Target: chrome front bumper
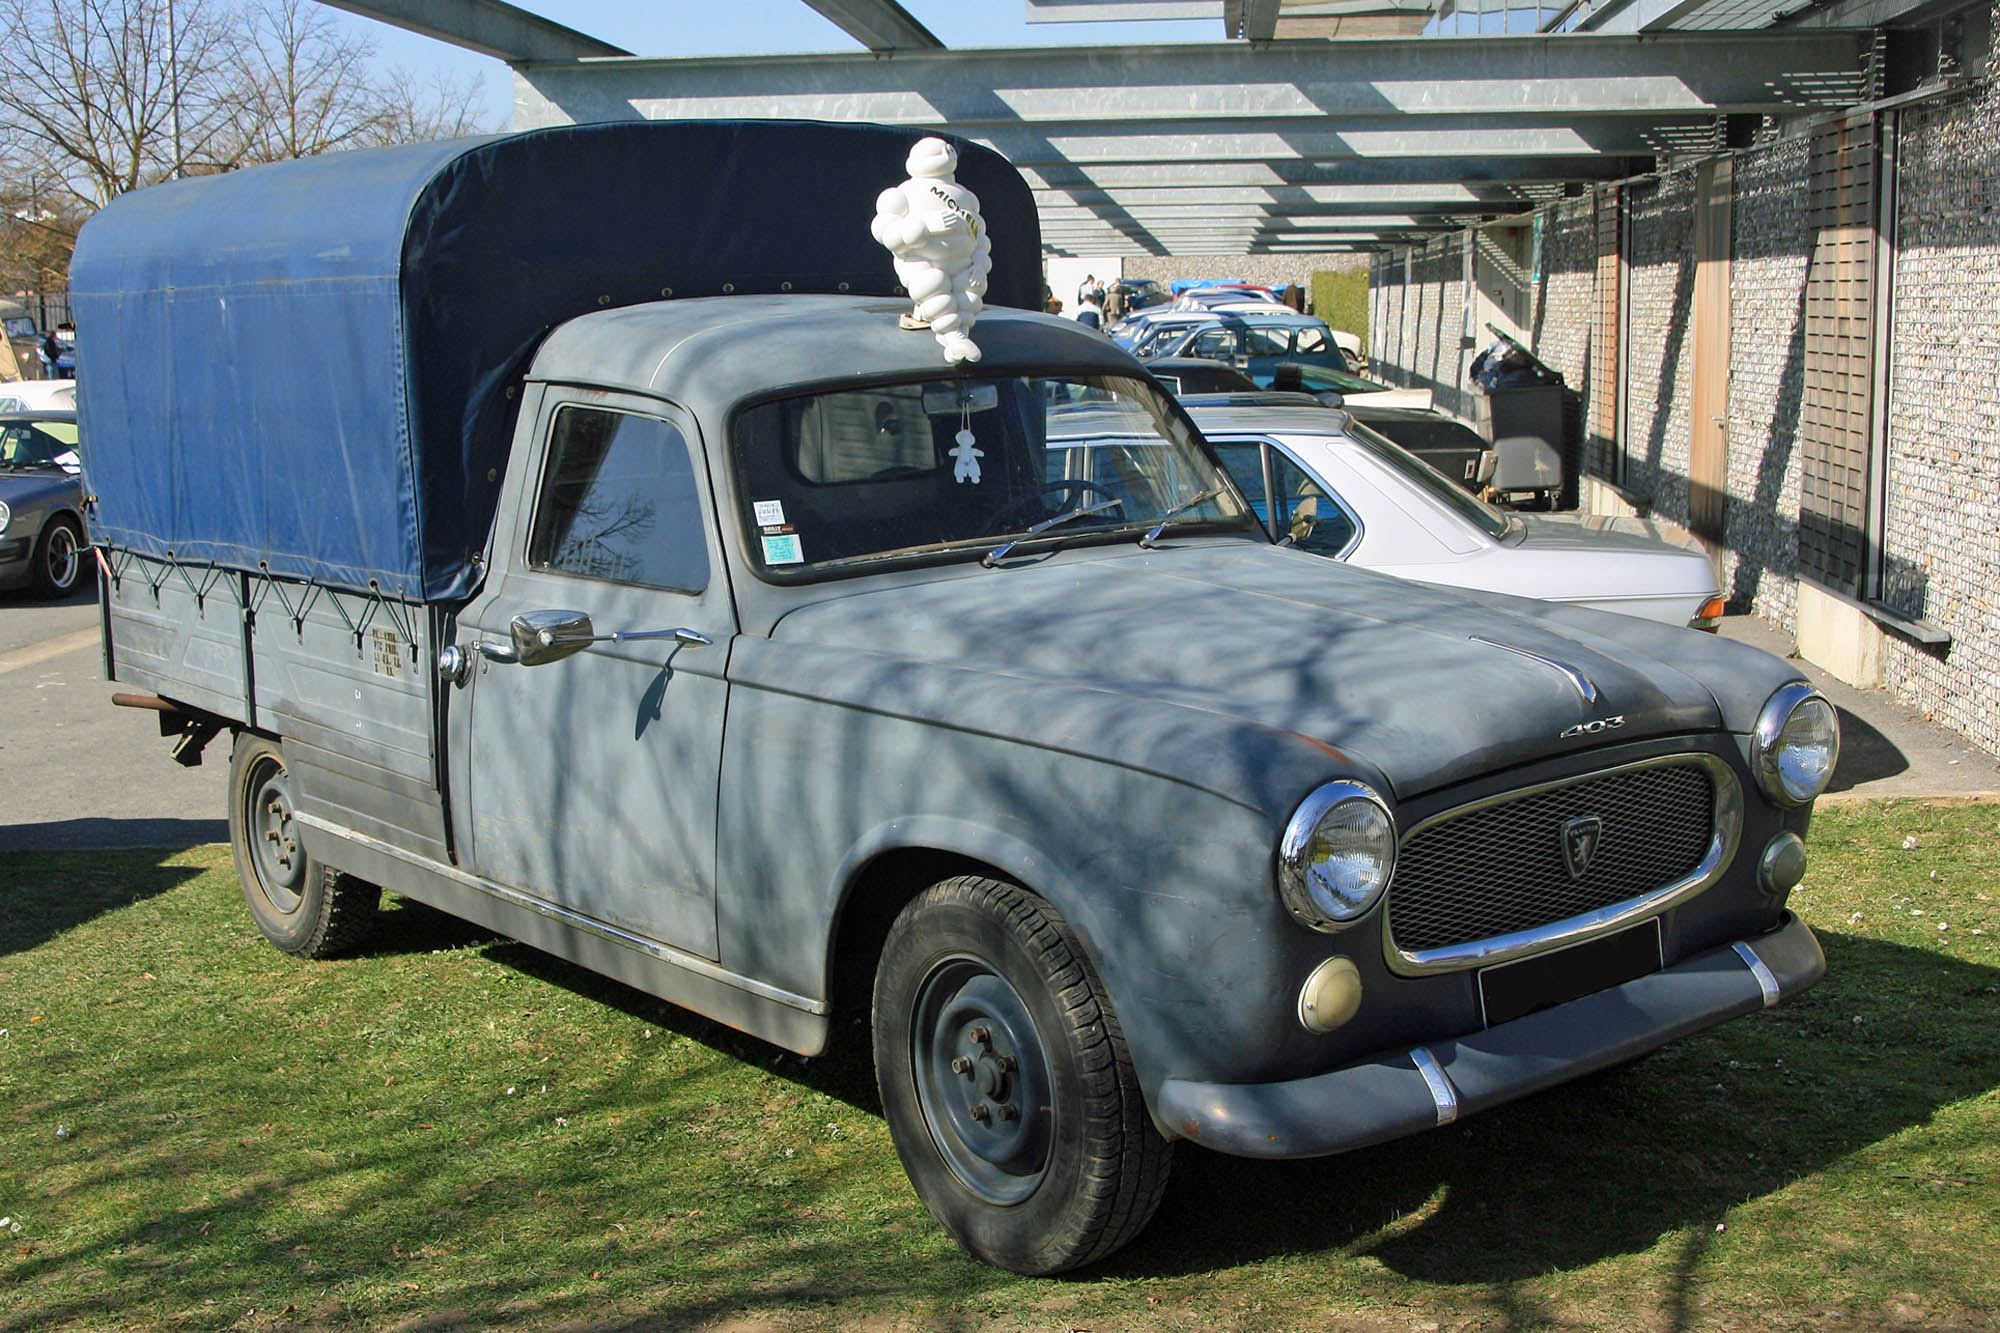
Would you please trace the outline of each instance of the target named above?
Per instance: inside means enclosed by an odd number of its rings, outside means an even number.
[[[1769,934],[1716,949],[1658,972],[1465,1037],[1435,1042],[1308,1078],[1273,1084],[1209,1084],[1169,1078],[1156,1096],[1156,1120],[1171,1134],[1232,1155],[1273,1159],[1307,1158],[1343,1152],[1445,1125],[1469,1114],[1636,1057],[1682,1037],[1774,1004],[1815,984],[1825,974],[1825,956],[1809,927],[1789,913],[1785,924]]]

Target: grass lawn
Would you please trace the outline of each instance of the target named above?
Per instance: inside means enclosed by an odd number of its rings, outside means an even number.
[[[1994,1328],[2000,1300],[2000,806],[1902,802],[1825,807],[1814,824],[1812,872],[1793,902],[1821,935],[1831,972],[1815,992],[1614,1071],[1420,1137],[1320,1162],[1268,1166],[1183,1148],[1163,1210],[1139,1243],[1098,1268],[1057,1280],[1025,1280],[967,1261],[931,1223],[904,1181],[875,1105],[865,1049],[806,1062],[418,906],[391,899],[372,953],[333,963],[298,963],[266,945],[248,922],[225,850],[8,856],[0,877],[0,1328],[378,1328],[1373,1329]]]

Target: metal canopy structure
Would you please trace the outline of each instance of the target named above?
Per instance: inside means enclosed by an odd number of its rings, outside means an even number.
[[[1410,31],[1468,15],[1467,0],[1025,0],[1030,21],[1181,18],[1217,23],[1226,40],[1180,44],[950,49],[894,0],[803,0],[865,49],[851,52],[686,58],[636,56],[497,0],[322,0],[348,10],[501,57],[516,69],[519,127],[645,117],[794,117],[948,130],[995,148],[1017,164],[1036,190],[1046,248],[1055,255],[1208,254],[1379,249],[1511,213],[1590,184],[1649,171],[1664,156],[1709,151],[1792,116],[1833,111],[1879,94],[1883,45],[1871,30],[1839,24],[1848,11],[1874,25],[1929,12],[1913,0],[1480,0],[1507,19],[1505,36],[1442,36]],[[1786,13],[1804,3],[1809,22]]]

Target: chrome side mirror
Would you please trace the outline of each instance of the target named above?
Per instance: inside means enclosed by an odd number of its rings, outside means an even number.
[[[516,615],[510,622],[512,644],[518,664],[528,666],[552,663],[576,654],[596,640],[593,625],[588,613],[565,610],[540,610]]]

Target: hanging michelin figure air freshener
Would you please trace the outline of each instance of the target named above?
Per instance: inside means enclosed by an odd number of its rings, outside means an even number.
[[[943,139],[928,136],[914,144],[905,164],[911,178],[881,193],[871,231],[876,240],[892,252],[896,274],[914,303],[914,314],[903,316],[904,328],[929,328],[939,341],[948,364],[979,360],[981,351],[968,335],[981,311],[991,265],[990,242],[974,192],[955,183],[957,151]]]

